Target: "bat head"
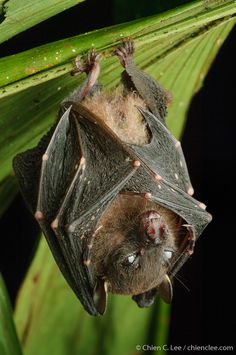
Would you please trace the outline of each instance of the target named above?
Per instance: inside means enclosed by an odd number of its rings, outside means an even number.
[[[164,300],[169,303],[172,297],[172,288],[170,280],[167,274],[171,261],[177,251],[176,238],[178,232],[178,218],[174,213],[149,201],[142,197],[128,194],[119,194],[105,213],[99,223],[101,228],[95,239],[91,250],[93,271],[98,281],[95,290],[95,297],[97,301],[105,307],[105,300],[107,292],[118,294],[131,295],[140,307],[150,306],[153,302],[157,292]]]

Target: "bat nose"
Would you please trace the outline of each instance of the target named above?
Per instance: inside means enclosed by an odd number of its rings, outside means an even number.
[[[158,212],[152,210],[144,213],[140,216],[140,232],[142,236],[145,240],[146,241],[154,243],[155,245],[159,245],[166,239],[167,235],[167,229],[168,231],[167,225],[164,220]]]

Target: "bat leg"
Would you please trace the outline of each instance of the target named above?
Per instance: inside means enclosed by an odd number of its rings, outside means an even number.
[[[81,73],[86,73],[87,77],[83,83],[71,93],[68,97],[63,100],[62,104],[69,101],[71,102],[78,103],[82,101],[85,97],[93,95],[97,91],[101,90],[102,86],[97,80],[99,76],[100,72],[100,55],[93,49],[88,52],[86,60],[83,64],[81,61],[81,57],[79,55],[75,60],[75,69],[70,73],[73,75],[78,75]]]
[[[170,103],[172,98],[170,93],[161,87],[161,85],[154,79],[147,74],[140,70],[135,66],[133,58],[134,50],[134,43],[129,39],[125,39],[121,45],[116,48],[114,53],[117,55],[120,60],[121,65],[126,69],[122,74],[122,81],[126,90],[131,91],[137,91],[138,93],[143,99],[152,113],[157,117],[164,123],[165,121],[166,111],[167,107]]]

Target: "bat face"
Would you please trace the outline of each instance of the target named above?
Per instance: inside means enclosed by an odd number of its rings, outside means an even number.
[[[101,227],[93,243],[93,247],[91,250],[91,262],[94,272],[97,276],[107,281],[108,291],[113,293],[137,295],[160,285],[165,277],[169,266],[170,262],[177,250],[177,246],[176,239],[179,233],[178,218],[171,212],[139,196],[131,196],[124,194],[119,194],[105,213],[99,223]]]
[[[87,73],[87,79],[62,102],[58,121],[35,148],[19,154],[14,158],[13,165],[21,191],[28,206],[43,231],[55,259],[66,280],[80,300],[86,311],[92,315],[99,315],[105,312],[108,292],[130,295],[140,308],[150,306],[158,293],[166,303],[171,301],[173,292],[170,280],[193,252],[195,242],[212,217],[205,211],[205,205],[192,198],[193,192],[181,146],[166,127],[165,120],[167,105],[170,101],[170,94],[165,90],[152,78],[138,69],[133,62],[133,43],[127,39],[115,52],[125,70],[122,74],[123,90],[110,93],[104,91],[98,81],[100,57],[93,50],[88,53],[87,62],[83,65],[77,57],[75,74],[83,72]]]

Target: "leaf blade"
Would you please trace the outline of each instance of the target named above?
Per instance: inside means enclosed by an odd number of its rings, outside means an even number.
[[[38,2],[33,2],[30,0],[10,0],[6,1],[0,1],[0,13],[4,18],[0,25],[0,44],[7,40],[19,33],[63,11],[71,7],[76,5],[85,0],[42,0]]]
[[[10,303],[5,285],[1,273],[0,276],[0,351],[1,355],[23,355],[21,349],[17,336],[12,316],[12,311]]]
[[[55,67],[54,72],[54,77],[58,75],[58,68],[62,74],[72,68],[72,64],[68,64],[77,54],[85,52],[93,46],[99,51],[107,50],[110,56],[113,46],[120,42],[121,37],[127,37],[131,36],[136,39],[137,47],[141,47],[145,43],[152,42],[154,36],[158,37],[160,41],[168,40],[168,37],[177,35],[181,32],[187,31],[191,33],[201,26],[206,26],[215,21],[224,21],[227,16],[233,16],[236,12],[236,6],[233,0],[228,2],[223,6],[216,0],[212,0],[207,12],[202,1],[193,2],[162,14],[155,15],[129,22],[90,32],[84,35],[80,35],[63,40],[41,46],[0,60],[0,86],[3,86],[2,95],[7,95],[3,90],[9,90],[6,85],[41,72],[45,75],[44,71]],[[32,85],[32,77],[29,84]],[[52,76],[47,79],[50,80]]]

